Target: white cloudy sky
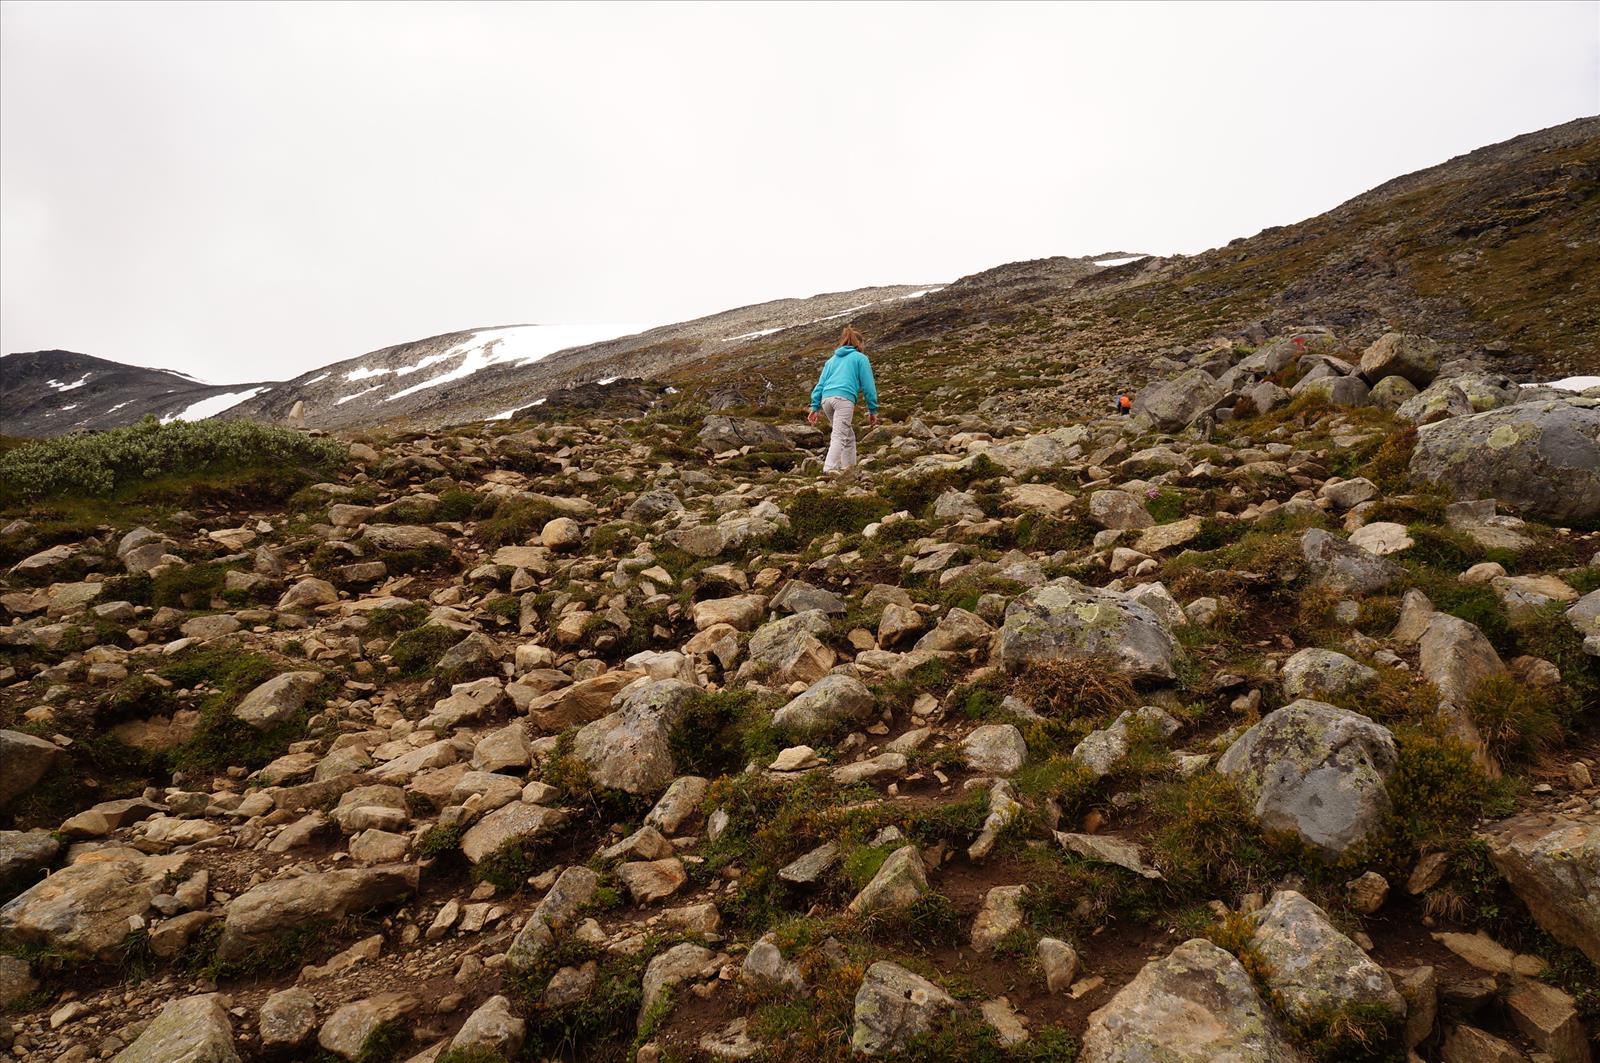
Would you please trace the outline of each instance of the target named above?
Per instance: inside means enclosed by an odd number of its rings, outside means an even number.
[[[873,284],[938,281],[1019,258],[1121,250],[1193,252],[1320,212],[1391,177],[1510,136],[1600,111],[1600,4],[849,4],[673,5],[46,3],[7,0],[0,16],[0,352],[60,347],[227,381],[283,377],[381,346],[462,328],[520,322],[665,322],[765,299]]]

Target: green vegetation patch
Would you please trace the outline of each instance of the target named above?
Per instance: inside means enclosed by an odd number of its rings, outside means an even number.
[[[345,461],[345,447],[334,440],[241,420],[176,421],[162,425],[152,416],[134,425],[86,435],[72,435],[27,443],[6,452],[0,459],[0,504],[66,495],[105,497],[146,480],[176,474],[188,475],[289,466],[331,469]]]

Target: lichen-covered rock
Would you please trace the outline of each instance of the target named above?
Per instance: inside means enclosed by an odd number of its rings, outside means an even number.
[[[1399,580],[1404,572],[1398,565],[1339,538],[1320,528],[1306,530],[1301,540],[1301,552],[1317,584],[1340,593],[1366,595],[1379,593]]]
[[[1600,813],[1590,812],[1554,814],[1532,813],[1515,816],[1489,827],[1482,835],[1494,863],[1537,921],[1554,939],[1582,950],[1593,961],[1600,965]]]
[[[1089,1016],[1079,1059],[1083,1063],[1295,1063],[1305,1059],[1278,1031],[1270,1011],[1238,959],[1205,939],[1191,939],[1178,946],[1166,958],[1150,962],[1106,1004]]]
[[[652,681],[625,690],[617,696],[618,710],[583,727],[574,738],[573,754],[586,764],[593,780],[603,786],[636,794],[658,794],[667,787],[677,774],[669,738],[687,703],[699,689],[676,678]]]
[[[644,1029],[649,1018],[670,988],[688,980],[708,977],[716,972],[720,960],[719,956],[703,946],[685,942],[673,946],[652,958],[647,965],[642,981],[642,998],[638,1020],[639,1028]]]
[[[1226,394],[1226,388],[1216,379],[1202,369],[1191,369],[1169,380],[1146,387],[1136,395],[1132,410],[1132,416],[1146,416],[1161,430],[1174,431],[1184,428],[1200,416],[1213,408]]]
[[[1378,677],[1376,672],[1345,655],[1331,650],[1308,648],[1297,652],[1285,662],[1281,674],[1281,682],[1285,695],[1292,699],[1307,697],[1337,697],[1361,690],[1376,682]]]
[[[489,998],[470,1015],[450,1043],[450,1049],[483,1048],[499,1053],[503,1058],[514,1059],[518,1055],[526,1035],[526,1021],[512,1012],[509,999],[501,994]]]
[[[789,437],[771,425],[754,419],[715,415],[706,418],[698,437],[701,444],[710,449],[718,452],[737,449],[744,446],[793,448],[793,444]]]
[[[513,971],[524,971],[532,968],[543,951],[555,943],[557,935],[573,923],[581,907],[591,899],[600,883],[600,875],[580,864],[565,868],[533,911],[507,951],[507,964]]]
[[[169,1002],[136,1040],[113,1058],[113,1063],[239,1063],[240,1058],[234,1047],[232,1029],[228,1014],[217,993],[183,998]]]
[[[1180,722],[1164,710],[1156,706],[1143,706],[1136,709],[1122,711],[1108,727],[1090,732],[1072,751],[1072,759],[1085,766],[1098,777],[1108,774],[1127,753],[1132,739],[1138,731],[1143,730],[1162,738],[1171,737],[1181,726]]]
[[[1175,639],[1154,611],[1124,593],[1088,587],[1069,578],[1062,578],[1028,591],[1014,599],[1007,608],[998,639],[998,661],[1010,669],[1045,660],[1103,655],[1115,661],[1119,670],[1140,676],[1172,679],[1178,650]]]
[[[1336,857],[1376,829],[1391,807],[1386,783],[1399,763],[1392,733],[1367,717],[1314,700],[1302,699],[1271,713],[1241,735],[1217,763],[1217,771],[1236,779],[1264,829],[1291,833],[1330,857]]]
[[[989,724],[978,727],[963,740],[962,747],[964,761],[970,770],[987,774],[1007,776],[1016,772],[1026,759],[1027,747],[1021,732],[1013,724]]]
[[[280,674],[262,683],[246,694],[232,712],[235,717],[257,729],[268,730],[288,720],[303,709],[309,697],[324,677],[318,671],[295,671]]]
[[[116,956],[126,939],[133,919],[145,919],[151,913],[156,895],[166,892],[168,875],[185,876],[189,857],[182,854],[141,858],[118,853],[105,859],[81,861],[60,869],[0,906],[0,943],[24,947],[38,947],[89,958],[106,959]]]
[[[1380,1008],[1397,1019],[1406,1015],[1406,1003],[1382,968],[1330,922],[1323,910],[1294,890],[1277,892],[1266,907],[1251,917],[1258,924],[1251,943],[1266,965],[1265,981],[1288,1016],[1303,1022],[1352,1006]]]
[[[921,856],[915,845],[906,845],[896,850],[886,858],[876,874],[849,904],[849,910],[859,915],[867,915],[877,911],[908,906],[930,890]]]
[[[1487,412],[1453,418],[1422,427],[1409,465],[1413,477],[1445,485],[1460,498],[1495,498],[1520,508],[1524,514],[1552,521],[1592,520],[1600,516],[1600,401],[1588,399],[1524,402]]]
[[[328,871],[262,883],[234,898],[227,906],[222,934],[218,942],[217,957],[224,962],[240,960],[255,948],[297,928],[323,920],[337,921],[350,914],[392,903],[416,891],[419,866],[400,864],[369,868]]]
[[[1095,490],[1089,497],[1089,517],[1092,522],[1105,529],[1137,530],[1155,526],[1154,518],[1149,514],[1140,498],[1128,492],[1112,489]]]
[[[1426,336],[1399,333],[1386,333],[1365,350],[1360,358],[1359,371],[1368,381],[1375,383],[1391,376],[1402,378],[1419,389],[1431,383],[1439,370],[1440,354],[1438,344]]]
[[[876,1055],[895,1050],[916,1037],[929,1031],[941,1012],[955,1007],[954,999],[933,983],[889,961],[879,961],[869,967],[855,998],[851,1043],[854,1051],[866,1055]]]
[[[872,694],[860,681],[848,675],[830,674],[820,679],[773,714],[776,726],[803,733],[826,730],[842,723],[859,723],[869,717],[876,705]]]
[[[763,625],[751,636],[747,649],[747,658],[738,671],[742,677],[759,679],[770,685],[781,687],[796,682],[813,683],[827,674],[836,662],[836,654],[822,639],[831,632],[831,624],[826,613],[820,610],[808,609]]]

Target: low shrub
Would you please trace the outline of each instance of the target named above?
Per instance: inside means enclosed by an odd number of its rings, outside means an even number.
[[[152,416],[130,426],[84,435],[72,435],[26,443],[0,456],[0,503],[12,501],[6,495],[28,500],[64,495],[104,497],[143,481],[174,474],[186,475],[289,465],[328,469],[345,461],[345,447],[333,440],[243,420],[176,421],[162,425]]]

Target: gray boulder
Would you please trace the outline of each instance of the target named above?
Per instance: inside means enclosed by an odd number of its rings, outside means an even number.
[[[1406,1003],[1383,969],[1329,921],[1325,911],[1294,890],[1284,890],[1274,895],[1267,907],[1251,917],[1258,924],[1251,943],[1266,965],[1265,980],[1285,1013],[1297,1021],[1308,1021],[1349,1006],[1378,1007],[1399,1018],[1406,1014]]]
[[[1600,965],[1600,813],[1591,811],[1566,814],[1529,813],[1512,817],[1489,828],[1482,834],[1493,862],[1541,926],[1557,940],[1582,950],[1594,962]]]
[[[831,626],[827,614],[818,609],[808,609],[762,625],[751,637],[747,648],[748,656],[739,671],[740,676],[759,679],[773,686],[786,686],[794,682],[813,683],[825,675],[835,664],[836,654],[821,638],[830,632]]]
[[[113,1063],[239,1063],[240,1058],[233,1045],[233,1034],[230,1019],[217,993],[183,998],[169,1002],[136,1040],[113,1058]]]
[[[1400,579],[1404,572],[1398,565],[1337,537],[1322,529],[1312,527],[1301,538],[1301,551],[1316,584],[1341,593],[1359,595],[1377,594]]]
[[[1359,371],[1367,381],[1375,383],[1387,377],[1396,376],[1419,388],[1427,387],[1439,371],[1440,354],[1438,344],[1424,336],[1400,333],[1386,333],[1364,351],[1360,360]]]
[[[921,855],[915,845],[905,845],[889,855],[871,880],[849,904],[849,911],[861,915],[866,915],[879,911],[906,907],[928,892],[929,888]]]
[[[60,751],[53,743],[22,732],[0,729],[0,761],[5,770],[0,773],[0,807],[4,807],[30,790],[46,775],[59,757]]]
[[[61,845],[52,832],[41,828],[27,831],[0,831],[0,885],[25,878],[48,866],[60,851]]]
[[[1410,462],[1410,473],[1419,479],[1444,485],[1460,498],[1495,498],[1520,508],[1525,514],[1551,521],[1582,521],[1600,518],[1600,400],[1575,399],[1523,403],[1423,426]]]
[[[851,676],[835,673],[824,676],[774,713],[774,723],[779,727],[802,733],[828,730],[840,724],[860,723],[868,719],[876,707],[874,696],[860,681]]]
[[[1320,397],[1333,405],[1346,406],[1363,406],[1368,404],[1369,387],[1359,376],[1330,374],[1304,378],[1290,390],[1293,396],[1312,395]]]
[[[1376,671],[1341,653],[1325,649],[1307,648],[1297,652],[1285,662],[1281,674],[1281,682],[1285,695],[1292,699],[1307,697],[1338,697],[1364,689],[1377,681],[1378,675]]]
[[[534,966],[542,952],[556,943],[556,936],[574,924],[580,908],[590,900],[601,882],[598,873],[580,865],[572,865],[563,870],[545,896],[535,908],[507,951],[506,963],[514,971],[526,971]]]
[[[1475,412],[1466,392],[1451,379],[1436,380],[1420,392],[1403,400],[1395,411],[1398,417],[1420,425],[1427,425],[1453,418],[1469,415]]]
[[[416,865],[395,864],[361,869],[335,870],[262,883],[235,897],[226,908],[223,928],[216,954],[224,962],[241,960],[252,951],[289,930],[323,919],[336,921],[348,915],[397,901],[416,891],[419,869]]]
[[[771,425],[758,420],[717,415],[706,417],[697,439],[707,448],[718,452],[737,449],[745,446],[766,447],[775,446],[792,450],[793,444],[789,437]]]
[[[1200,369],[1191,369],[1169,380],[1145,388],[1137,394],[1131,411],[1134,416],[1146,416],[1161,430],[1172,431],[1180,430],[1214,407],[1226,394],[1226,388],[1210,374]]]
[[[1368,397],[1371,405],[1390,412],[1396,412],[1406,403],[1419,394],[1418,389],[1401,376],[1386,376],[1373,385]]]
[[[868,969],[855,998],[851,1044],[854,1051],[866,1055],[879,1055],[902,1047],[910,1040],[929,1031],[940,1013],[956,1006],[955,1000],[933,983],[889,961],[878,961]]]
[[[686,705],[699,689],[678,679],[663,679],[632,686],[617,696],[618,710],[584,726],[574,738],[573,753],[586,765],[594,781],[603,786],[635,794],[657,794],[664,790],[678,774],[670,747],[670,732],[680,719]]]
[[[1156,706],[1144,706],[1121,712],[1108,727],[1090,732],[1072,751],[1072,759],[1085,766],[1098,778],[1107,775],[1126,754],[1136,731],[1142,729],[1164,738],[1169,737],[1181,728],[1180,722],[1164,710]]]
[[[1241,735],[1218,761],[1217,771],[1236,779],[1264,829],[1292,833],[1329,857],[1336,857],[1376,829],[1391,809],[1386,783],[1398,764],[1398,754],[1391,732],[1362,715],[1304,698],[1271,713]]]
[[[1104,1006],[1090,1014],[1082,1042],[1079,1063],[1299,1063],[1305,1059],[1280,1033],[1269,1010],[1239,960],[1210,942],[1199,938],[1184,942],[1163,959],[1150,962]]]
[[[303,709],[309,697],[324,677],[318,671],[294,671],[280,674],[262,683],[245,695],[233,711],[234,717],[259,730],[267,730],[288,720]]]
[[[1169,679],[1175,675],[1174,662],[1178,652],[1174,638],[1154,611],[1124,593],[1092,588],[1065,577],[1030,590],[1014,599],[1007,607],[998,640],[998,662],[1013,670],[1038,661],[1103,655],[1114,660],[1119,670],[1135,675]]]
[[[147,918],[153,910],[154,898],[169,891],[168,876],[186,877],[188,856],[181,855],[84,861],[61,868],[0,907],[0,943],[23,947],[37,947],[89,958],[106,959],[117,955],[128,935],[131,920]]]

